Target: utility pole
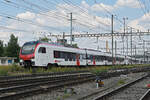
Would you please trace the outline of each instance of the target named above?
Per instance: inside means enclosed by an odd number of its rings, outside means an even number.
[[[115,60],[116,62],[117,52],[117,41],[115,41]]]
[[[124,24],[124,29],[123,40],[123,57],[124,55],[124,51],[125,53],[124,48],[124,42],[125,30],[125,18],[123,18]]]
[[[72,40],[73,42],[72,38],[73,40],[72,31],[72,24],[73,20],[76,20],[72,18],[72,11],[70,14],[70,20],[69,18],[70,24],[70,43],[72,46]]]
[[[131,65],[132,63],[132,26],[131,28]]]
[[[65,32],[63,32],[63,41],[65,38]]]
[[[70,13],[70,36],[71,34],[70,39],[70,43],[72,46],[72,13]]]
[[[126,37],[127,38],[127,56],[128,56],[128,35]],[[127,29],[127,33],[128,33],[128,29]],[[128,28],[128,27],[127,27]]]
[[[126,36],[127,42],[126,40],[127,44],[127,53],[126,60],[128,61],[129,60],[128,57],[128,35]],[[128,33],[128,26],[127,28],[127,35]]]
[[[125,50],[124,41],[124,37],[126,33],[126,20],[128,20],[127,16],[125,19],[125,17],[123,18],[124,24],[124,29],[123,42],[123,54],[125,57]],[[128,42],[128,41],[127,40],[127,42]]]
[[[136,44],[135,46],[135,62],[136,60]]]
[[[144,56],[144,64],[145,62],[145,40],[143,40],[143,50],[144,54],[143,52]]]
[[[114,65],[114,60],[113,47],[113,18],[114,16],[112,14],[111,24],[112,28],[111,26],[112,30],[111,28],[112,34],[112,65]]]

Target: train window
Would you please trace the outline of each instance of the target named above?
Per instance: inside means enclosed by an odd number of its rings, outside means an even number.
[[[3,64],[7,63],[6,62],[6,59],[2,59],[1,62]]]
[[[72,53],[72,58],[74,62],[76,59],[76,54],[74,53]]]
[[[67,56],[70,62],[71,60],[72,62],[72,57],[71,52],[70,54],[68,51]]]
[[[106,58],[106,56],[100,56],[100,58],[103,62]]]
[[[64,54],[65,61],[68,61],[67,53],[65,51]]]
[[[95,60],[98,61],[100,61],[100,56],[95,56]]]
[[[80,54],[76,54],[76,58],[77,56],[79,60],[80,58]]]
[[[98,56],[95,56],[95,61],[98,61]]]
[[[113,61],[112,60],[112,58],[108,56],[107,55],[106,60],[109,62]]]
[[[76,53],[69,52],[59,51],[54,51],[54,58],[61,58],[65,60],[66,61],[75,61],[76,59]]]
[[[58,51],[54,51],[54,58],[60,58],[60,52]]]
[[[65,56],[64,52],[60,52],[60,58],[65,58]]]
[[[87,55],[87,59],[90,59],[90,55]]]
[[[93,61],[93,55],[90,55],[90,60]]]
[[[46,53],[46,48],[44,47],[40,47],[38,51],[38,53]]]

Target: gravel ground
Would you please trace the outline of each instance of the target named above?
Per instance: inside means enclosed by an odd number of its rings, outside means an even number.
[[[42,94],[37,95],[25,98],[19,99],[22,100],[77,100],[77,99],[82,97],[93,92],[102,90],[109,87],[116,87],[124,83],[126,83],[135,79],[139,77],[145,73],[137,73],[131,74],[133,73],[126,75],[122,75],[119,77],[111,77],[113,78],[103,80],[104,84],[104,86],[97,89],[96,86],[96,85],[95,81],[87,82],[88,83],[79,84],[75,86],[67,86],[61,89],[56,90],[48,93]],[[88,98],[87,100],[92,100],[92,98]]]
[[[109,98],[106,99],[108,100],[138,100],[145,94],[143,93],[147,93],[145,92],[149,89],[145,86],[150,83],[150,78],[149,77],[145,79],[127,88],[122,91],[121,91],[115,95],[114,95]]]

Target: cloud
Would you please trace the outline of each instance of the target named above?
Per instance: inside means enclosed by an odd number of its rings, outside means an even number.
[[[149,23],[150,21],[150,13],[146,13],[148,14],[145,14],[141,17],[137,19],[135,19],[130,22],[129,21],[129,26],[133,27],[140,30],[145,31],[148,29],[149,29],[150,25]]]
[[[116,8],[121,7],[125,7],[136,8],[140,8],[140,4],[138,0],[117,0],[116,5],[115,3],[115,7],[118,7]]]
[[[91,8],[90,7],[86,2],[87,1],[82,0],[84,1],[81,1],[81,6],[87,9]]]
[[[106,5],[102,3],[98,4],[95,4],[91,6],[91,10],[94,11],[105,11],[106,8],[108,11],[111,11],[115,9],[114,7],[110,5]]]
[[[106,18],[100,17],[95,15],[95,16],[90,14],[88,10],[90,9],[90,6],[84,1],[81,2],[81,6],[80,6],[81,8],[70,5],[66,4],[59,4],[57,7],[58,11],[64,12],[58,15],[63,15],[68,17],[68,19],[70,19],[70,10],[72,13],[73,19],[76,19],[73,21],[73,25],[75,23],[79,25],[81,26],[79,27],[84,27],[80,24],[85,24],[85,25],[90,27],[88,28],[97,28],[100,24],[104,23],[108,24],[108,18]],[[69,21],[67,22],[71,23]],[[59,13],[61,12],[56,12]],[[103,23],[98,23],[101,22]],[[68,23],[67,25],[69,25]]]
[[[33,19],[37,16],[36,15],[35,13],[32,13],[28,11],[27,12],[18,14],[16,17],[24,19]]]
[[[2,17],[0,15],[0,20],[2,20]]]
[[[105,12],[106,12],[106,10],[111,12],[112,11],[113,11],[122,7],[138,8],[140,8],[140,5],[143,6],[142,4],[139,4],[141,3],[137,0],[117,0],[115,4],[113,5],[107,5],[102,3],[96,4],[95,4],[90,7],[92,11]]]
[[[146,22],[147,23],[148,22],[149,24],[150,20],[150,13],[147,13],[143,15],[140,20],[142,22]]]

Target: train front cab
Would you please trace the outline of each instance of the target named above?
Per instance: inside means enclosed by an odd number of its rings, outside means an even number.
[[[35,64],[35,54],[34,54],[36,46],[36,42],[28,42],[24,44],[20,51],[20,57],[19,55],[20,59],[20,65],[23,66],[27,67],[28,66],[34,66]]]

